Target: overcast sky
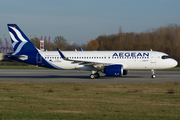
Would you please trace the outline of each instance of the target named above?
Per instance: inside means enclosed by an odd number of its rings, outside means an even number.
[[[180,25],[180,0],[0,0],[0,36],[4,41],[4,33],[10,42],[10,38],[8,33],[7,24],[10,23],[16,23],[30,39],[30,35],[39,37],[43,36],[51,36],[51,42],[57,36],[63,36],[69,43],[72,41],[80,45],[92,39],[94,39],[101,35],[106,35],[117,34],[121,25],[123,32],[142,32],[152,28],[157,28],[161,26],[165,26],[172,23]]]

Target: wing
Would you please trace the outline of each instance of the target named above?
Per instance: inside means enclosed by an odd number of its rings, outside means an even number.
[[[63,54],[61,50],[57,48],[58,51],[62,59],[68,61],[72,61],[72,65],[74,63],[75,64],[79,63],[77,64],[81,65],[96,66],[103,66],[116,65],[114,64],[119,65],[123,65],[125,68],[126,64],[122,63],[113,63],[109,61],[102,61],[104,62],[100,61],[96,61],[82,60],[77,60],[69,59]]]

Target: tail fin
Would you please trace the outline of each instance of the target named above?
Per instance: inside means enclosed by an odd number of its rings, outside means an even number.
[[[11,39],[14,51],[13,55],[20,54],[28,52],[37,52],[37,50],[33,44],[32,43],[27,37],[16,24],[8,24],[7,27],[8,25],[9,32]]]

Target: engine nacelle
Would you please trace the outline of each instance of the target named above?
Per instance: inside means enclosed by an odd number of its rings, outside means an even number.
[[[104,73],[108,76],[118,76],[127,75],[128,74],[128,70],[123,70],[123,66],[121,65],[112,65],[108,66],[105,66],[104,71]]]
[[[123,74],[123,68],[122,67],[124,66],[120,65],[112,65],[108,66],[105,66],[104,73],[108,76],[122,76]]]

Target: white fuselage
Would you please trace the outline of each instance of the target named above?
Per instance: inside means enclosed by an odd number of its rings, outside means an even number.
[[[90,70],[85,66],[89,66],[93,64],[91,63],[97,63],[92,65],[98,69],[101,69],[101,66],[112,65],[112,64],[123,65],[123,69],[127,70],[134,69],[165,69],[174,67],[178,64],[177,63],[174,59],[170,58],[167,58],[163,59],[162,56],[169,56],[166,54],[161,52],[153,51],[63,51],[63,54],[70,60],[74,60],[72,61],[67,61],[62,59],[58,52],[54,51],[40,51],[41,56],[52,65],[56,68],[59,69],[75,69]],[[75,63],[77,62],[75,61],[81,61],[86,63],[87,64],[82,64],[82,66],[80,62]]]

